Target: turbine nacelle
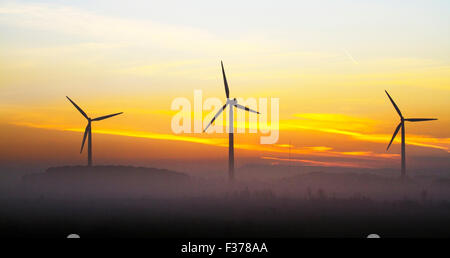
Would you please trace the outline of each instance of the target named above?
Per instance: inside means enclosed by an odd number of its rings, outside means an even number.
[[[216,114],[212,119],[210,122],[203,131],[204,133],[208,129],[211,124],[213,124],[216,119],[226,108],[228,105],[231,108],[235,107],[246,111],[251,112],[258,114],[260,114],[259,112],[239,104],[238,103],[236,98],[231,99],[229,96],[229,89],[224,68],[223,63],[221,60],[221,65],[224,83],[226,96],[227,100],[225,104]],[[232,121],[230,116],[230,127],[232,127]]]
[[[387,148],[387,150],[389,149],[392,143],[398,132],[401,128],[404,128],[404,123],[405,121],[410,122],[417,122],[426,121],[437,120],[437,118],[404,118],[400,110],[394,101],[386,90],[385,91],[387,95],[394,107],[400,117],[400,122],[396,128],[389,144]]]
[[[235,98],[233,99],[227,99],[227,100],[226,104],[229,105],[236,105],[237,103],[237,99]]]

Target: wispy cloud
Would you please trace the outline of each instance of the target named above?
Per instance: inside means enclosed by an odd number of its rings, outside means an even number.
[[[169,134],[154,133],[150,132],[130,131],[108,130],[100,130],[96,129],[91,131],[94,133],[121,136],[161,140],[178,141],[196,143],[212,145],[220,146],[226,142],[221,139],[205,138],[184,136]],[[65,131],[80,132],[84,132],[84,129],[80,128],[67,128],[63,126],[57,125],[49,125],[30,123],[10,123],[18,126],[23,126],[33,128],[45,129],[54,130]]]
[[[357,140],[380,143],[388,143],[392,136],[391,134],[369,133],[361,133],[360,131],[372,132],[376,130],[376,126],[379,122],[371,119],[355,117],[344,115],[336,114],[308,113],[306,114],[299,114],[293,115],[303,120],[287,120],[281,121],[280,130],[299,130],[297,129],[316,131],[324,133],[344,135],[353,138]],[[450,138],[436,138],[428,136],[410,134],[406,139],[406,144],[423,147],[443,150],[450,153]],[[396,138],[394,142],[399,143],[400,139]]]
[[[92,43],[97,47],[107,47],[120,45],[125,46],[171,49],[196,51],[199,49],[213,53],[230,51],[245,52],[252,52],[265,49],[262,39],[258,39],[260,44],[256,45],[252,44],[250,39],[238,39],[224,40],[214,34],[202,29],[181,25],[175,25],[165,24],[149,20],[116,17],[103,15],[93,12],[60,4],[28,3],[2,3],[0,7],[0,24],[17,27],[68,35],[72,38]]]
[[[286,162],[290,162],[301,163],[305,165],[315,166],[328,167],[338,167],[359,168],[370,168],[372,167],[368,166],[358,163],[352,162],[330,162],[318,161],[302,159],[295,159],[297,158],[289,159],[285,158],[271,157],[264,156],[260,158],[266,160],[273,160]]]
[[[333,150],[333,148],[325,146],[313,146],[286,148],[286,145],[271,145],[249,144],[243,144],[239,143],[234,145],[235,149],[239,149],[269,153],[281,153],[285,154],[290,153],[300,155],[308,155],[324,157],[350,157],[360,159],[391,159],[399,156],[397,154],[375,153],[374,152],[366,151],[343,152]],[[187,142],[210,145],[220,147],[228,147],[228,140],[222,137],[215,138],[196,136],[186,136],[170,134],[165,134],[149,132],[118,130],[93,130],[94,133],[112,135],[160,140]],[[83,132],[84,128],[70,128],[60,125],[40,124],[20,122],[10,124],[21,126],[44,129],[64,131]]]
[[[325,133],[338,134],[348,136],[354,138],[358,140],[381,143],[385,143],[387,144],[392,136],[388,134],[365,134],[357,132],[351,131],[340,130],[331,128],[318,128],[307,126],[300,125],[296,124],[284,124],[282,128],[286,129],[290,128],[291,130],[295,129],[299,129],[317,131]],[[450,138],[445,138],[439,139],[426,136],[414,135],[409,135],[406,140],[406,144],[411,145],[423,147],[443,150],[450,153],[450,150],[448,146],[442,146],[445,145],[450,145]],[[402,141],[396,138],[393,142],[399,143]]]

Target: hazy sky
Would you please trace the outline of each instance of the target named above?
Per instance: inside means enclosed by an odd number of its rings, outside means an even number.
[[[170,129],[170,104],[175,97],[193,98],[193,89],[202,89],[205,97],[225,98],[220,70],[220,59],[225,62],[232,97],[275,97],[280,99],[280,139],[277,145],[259,145],[259,135],[237,135],[237,161],[240,166],[249,160],[265,163],[285,162],[290,141],[292,156],[302,164],[374,167],[398,167],[399,147],[396,143],[389,152],[384,151],[399,120],[384,92],[386,88],[407,117],[438,117],[438,121],[407,124],[407,158],[417,166],[449,168],[450,129],[450,1],[120,1],[0,1],[0,120],[2,163],[33,162],[47,164],[84,162],[85,156],[79,154],[84,120],[64,97],[68,95],[93,116],[123,111],[123,115],[94,124],[94,162],[101,163],[111,162],[133,164],[137,162],[151,164],[155,160],[217,159],[220,163],[227,158],[227,134],[196,135],[174,135]]]

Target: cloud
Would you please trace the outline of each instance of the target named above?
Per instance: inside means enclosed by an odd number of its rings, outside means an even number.
[[[264,156],[260,159],[271,160],[281,161],[290,162],[301,163],[305,165],[315,166],[328,167],[337,167],[358,168],[371,168],[370,166],[366,166],[358,163],[350,162],[330,162],[318,161],[302,159],[294,159],[296,158],[289,159],[285,158],[271,157]]]
[[[96,130],[96,129],[91,131],[94,133],[121,136],[161,140],[178,141],[196,143],[212,145],[220,146],[225,142],[221,139],[217,139],[194,137],[184,136],[169,134],[154,133],[150,132],[130,131],[106,130]],[[68,128],[58,125],[47,125],[31,123],[27,123],[21,122],[23,123],[9,123],[17,126],[23,126],[33,128],[54,130],[65,131],[80,132],[84,132],[84,129],[78,128]]]
[[[388,143],[393,135],[387,134],[375,134],[363,133],[346,129],[335,129],[343,125],[347,128],[370,128],[364,131],[374,130],[368,125],[376,123],[373,120],[357,118],[353,118],[349,116],[332,114],[297,114],[296,116],[310,119],[314,121],[311,123],[295,120],[289,120],[283,121],[280,125],[280,129],[285,130],[294,130],[298,129],[316,131],[324,133],[336,134],[348,136],[358,140],[380,143]],[[406,137],[406,144],[411,145],[429,148],[439,149],[450,153],[450,138],[437,138],[421,135],[411,135],[411,134]],[[402,141],[397,136],[394,142],[398,143]]]
[[[7,4],[0,7],[1,23],[9,25],[73,35],[90,36],[94,38],[105,39],[121,39],[125,40],[146,39],[152,38],[156,41],[162,38],[172,38],[179,37],[183,38],[203,36],[203,33],[198,30],[192,28],[163,25],[147,21],[137,21],[103,16],[87,11],[75,8],[60,5],[48,4]],[[153,36],[152,33],[158,33]]]
[[[329,113],[301,113],[299,114],[294,114],[294,116],[303,120],[308,120],[309,124],[313,123],[317,125],[322,124],[332,124],[336,127],[341,128],[357,128],[366,129],[372,127],[378,123],[378,121],[362,117],[356,117],[343,114]]]
[[[389,159],[398,157],[398,154],[375,153],[368,151],[341,152],[332,150],[333,148],[325,146],[313,146],[290,148],[292,149],[286,148],[286,145],[271,145],[249,144],[236,144],[233,146],[237,149],[273,153],[290,153],[300,155],[307,155],[327,157],[348,157],[364,159]],[[187,142],[210,145],[220,147],[228,147],[228,142],[224,137],[216,138],[206,138],[199,135],[195,137],[170,134],[165,134],[149,132],[120,130],[93,130],[93,133],[112,135],[130,137],[144,138],[148,139],[163,140]],[[34,128],[46,129],[63,131],[84,132],[84,128],[68,128],[61,125],[41,124],[22,122],[17,122],[15,123],[9,123],[18,126],[24,126]]]
[[[245,38],[230,40],[222,39],[217,34],[213,34],[205,30],[182,25],[169,25],[147,20],[141,20],[100,15],[93,12],[67,6],[55,4],[26,4],[8,3],[0,5],[0,24],[4,25],[54,33],[55,37],[62,35],[68,35],[73,39],[89,42],[105,48],[120,45],[146,48],[173,49],[198,52],[199,48],[204,52],[216,53],[237,52],[245,53],[266,50],[265,44],[261,38]],[[257,45],[252,43],[258,41]]]

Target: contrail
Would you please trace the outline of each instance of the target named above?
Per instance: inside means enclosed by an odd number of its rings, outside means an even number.
[[[354,64],[359,65],[359,64],[348,51],[344,49],[343,51],[344,51],[347,56]]]

